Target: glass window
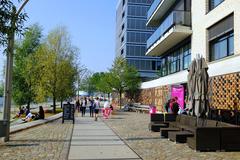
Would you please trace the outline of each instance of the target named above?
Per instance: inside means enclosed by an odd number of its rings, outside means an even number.
[[[166,76],[169,74],[175,73],[185,69],[187,69],[191,62],[191,47],[190,43],[189,43],[185,45],[181,47],[180,47],[174,51],[169,53],[165,56],[162,57],[160,62],[158,62],[157,65],[157,69],[160,70],[160,76]],[[161,64],[159,66],[158,64],[158,63]]]
[[[125,16],[125,10],[122,14],[122,18],[126,17]]]
[[[229,52],[230,55],[233,55],[234,51],[234,40],[233,33],[229,38],[228,40]]]
[[[125,27],[123,23],[122,25],[122,29],[123,31]]]
[[[233,33],[227,33],[229,34],[225,35],[222,37],[215,39],[210,42],[210,61],[218,60],[219,59],[232,55],[234,51],[234,40],[233,40],[234,38]]]
[[[216,7],[217,6],[225,0],[209,0],[209,11],[210,11]]]
[[[152,61],[152,70],[156,70],[156,61]]]
[[[124,35],[121,39],[121,42],[124,42]]]
[[[190,45],[186,45],[185,47],[184,45],[183,52],[183,69],[187,69],[189,66],[191,62],[191,52]]]
[[[125,54],[124,53],[124,49],[121,50],[121,55]]]
[[[125,4],[125,0],[123,0],[122,5],[123,7]]]
[[[161,70],[161,61],[157,61],[156,69],[159,70]]]

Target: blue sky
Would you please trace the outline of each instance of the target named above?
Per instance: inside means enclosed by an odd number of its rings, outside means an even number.
[[[104,71],[111,67],[115,54],[115,19],[117,0],[30,0],[25,9],[29,17],[29,18],[25,24],[28,26],[35,23],[39,23],[43,29],[43,34],[45,35],[57,26],[66,26],[72,38],[72,43],[80,49],[81,59],[82,64],[91,70],[95,72]],[[2,61],[3,57],[1,54],[0,59],[0,64],[2,67]]]

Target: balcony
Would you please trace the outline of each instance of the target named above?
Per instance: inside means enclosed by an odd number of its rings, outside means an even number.
[[[162,54],[192,34],[191,25],[191,14],[190,12],[182,11],[173,11],[173,12],[169,14],[165,20],[161,23],[159,27],[147,41],[147,50],[148,48],[146,55],[153,56],[158,56]]]
[[[158,22],[165,14],[176,1],[177,0],[154,0],[154,1],[151,6],[147,14],[147,26],[152,26],[154,27],[158,25]]]

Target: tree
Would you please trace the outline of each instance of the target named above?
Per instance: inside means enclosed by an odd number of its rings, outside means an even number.
[[[112,88],[110,84],[111,84],[110,81],[112,79],[109,79],[110,75],[110,73],[106,72],[107,73],[102,72],[98,74],[100,75],[97,77],[95,77],[99,79],[97,80],[96,78],[95,82],[96,80],[96,89],[100,92],[107,94],[108,94],[108,98],[110,98],[110,93],[112,92]]]
[[[120,57],[117,57],[114,61],[112,68],[110,70],[110,74],[107,75],[107,82],[112,89],[116,91],[119,95],[119,104],[121,108],[121,101],[122,93],[127,92],[125,93],[130,93],[130,95],[133,95],[134,91],[139,88],[141,81],[139,75],[137,71],[133,66],[129,66],[124,58]]]
[[[0,97],[3,97],[4,93],[4,87],[2,83],[0,83]]]
[[[36,64],[35,70],[39,72],[38,77],[34,77],[38,81],[37,92],[37,100],[39,101],[43,100],[47,97],[51,97],[53,100],[53,111],[56,112],[56,100],[63,100],[72,96],[75,91],[74,88],[74,84],[76,79],[75,77],[77,73],[76,68],[74,63],[75,47],[72,46],[68,33],[64,27],[58,27],[49,33],[48,37],[45,43],[43,43],[36,53],[35,58],[39,60],[39,64]]]
[[[86,68],[85,68],[82,73],[83,74],[80,74],[79,78],[79,82],[80,86],[79,90],[82,90],[88,92],[89,95],[91,95],[96,91],[95,86],[92,82],[92,78],[91,80],[92,75],[93,75],[91,71]]]
[[[17,10],[15,5],[9,0],[1,0],[0,3],[0,20],[1,18],[0,25],[0,45],[5,46],[3,47],[7,46],[6,50],[7,56],[6,74],[5,87],[4,111],[4,115],[3,118],[7,120],[8,120],[8,122],[6,128],[6,136],[4,140],[5,141],[9,141],[10,123],[9,124],[10,118],[11,107],[12,89],[12,76],[14,45],[15,33],[21,33],[23,27],[23,23],[26,19],[26,14],[21,12],[29,0],[25,0],[20,6],[18,10]],[[19,0],[20,3],[21,0]]]
[[[85,80],[84,79],[84,83],[82,89],[89,92],[91,95],[94,92],[99,92],[104,93],[109,95],[112,91],[112,89],[108,83],[107,74],[110,74],[106,72],[107,73],[102,72],[98,72],[93,74]]]
[[[77,84],[78,99],[80,95],[79,94],[80,90],[82,90],[87,91],[90,95],[92,92],[92,90],[91,85],[89,79],[91,76],[92,74],[93,73],[84,66],[82,66],[78,65],[81,67],[77,67],[78,69]]]
[[[61,109],[62,107],[63,101],[67,98],[75,96],[76,89],[74,84],[77,78],[77,70],[72,63],[70,58],[68,59],[64,59],[60,61],[58,66],[59,68],[58,74],[57,89],[56,94],[57,92],[57,101],[58,99],[61,103]]]
[[[137,94],[139,87],[140,89],[141,80],[139,76],[139,74],[137,70],[132,66],[128,66],[127,68],[126,66],[125,76],[124,74],[125,78],[124,77],[126,86],[125,91],[126,95],[132,102],[136,97],[136,92]]]
[[[9,42],[9,35],[11,31],[12,33],[12,29],[17,33],[20,34],[22,33],[24,29],[23,24],[25,20],[26,22],[27,15],[28,14],[24,13],[17,12],[16,7],[12,1],[8,0],[1,0],[0,3],[0,45],[5,46],[7,46]],[[12,22],[13,20],[16,22],[14,28],[12,28]],[[27,4],[27,1],[25,1],[24,6],[26,2]],[[19,11],[21,11],[21,6],[20,9]],[[20,3],[21,0],[19,0]]]
[[[13,74],[13,98],[15,103],[19,105],[23,105],[27,104],[27,107],[30,108],[30,103],[34,101],[35,97],[34,88],[34,82],[32,78],[33,74],[34,74],[33,70],[33,66],[36,64],[35,59],[32,58],[32,56],[40,45],[41,37],[42,37],[41,28],[36,24],[32,26],[24,33],[24,39],[18,44],[16,48],[16,52],[14,61]]]

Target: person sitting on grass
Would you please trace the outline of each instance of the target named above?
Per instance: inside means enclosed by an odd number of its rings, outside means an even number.
[[[20,106],[19,108],[19,112],[15,114],[17,115],[13,118],[18,118],[22,116],[24,114],[24,110],[25,108]]]
[[[44,119],[45,117],[44,111],[42,106],[39,106],[39,111],[35,116],[34,120]]]
[[[33,115],[30,111],[29,109],[29,111],[25,118],[23,118],[21,119],[25,122],[29,122],[32,121],[33,117]]]

